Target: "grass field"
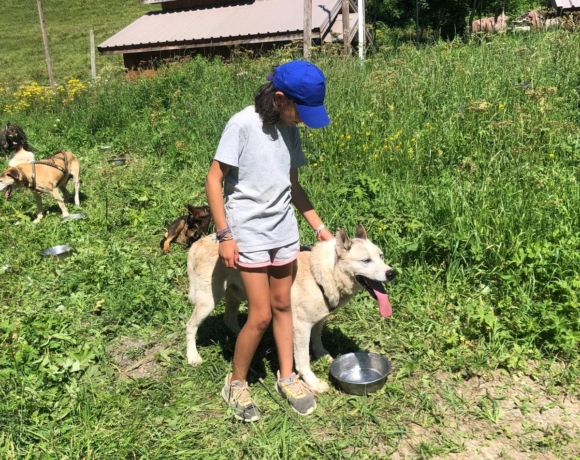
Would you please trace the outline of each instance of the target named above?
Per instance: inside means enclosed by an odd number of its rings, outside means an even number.
[[[192,369],[185,360],[185,324],[192,310],[187,301],[186,249],[176,246],[163,256],[158,245],[168,223],[183,213],[185,203],[205,204],[203,181],[226,119],[248,104],[272,65],[292,56],[291,48],[255,61],[240,57],[229,63],[197,59],[162,70],[152,77],[133,80],[114,74],[92,86],[81,67],[55,62],[62,88],[55,97],[45,92],[40,74],[15,69],[10,58],[2,63],[13,79],[29,84],[19,91],[7,84],[0,94],[2,117],[23,126],[39,158],[64,146],[81,158],[81,209],[88,219],[63,223],[51,198],[44,200],[51,213],[34,226],[34,198],[21,189],[0,205],[0,458],[298,458],[444,458],[579,459],[580,415],[578,376],[580,237],[579,140],[580,37],[561,30],[521,37],[500,36],[467,44],[437,44],[416,51],[412,45],[389,49],[362,62],[339,58],[322,49],[313,58],[328,76],[328,109],[334,122],[325,130],[301,130],[308,163],[301,171],[301,181],[328,227],[345,226],[351,234],[361,221],[399,275],[388,288],[393,306],[393,319],[381,320],[374,302],[364,293],[329,318],[322,341],[334,355],[356,350],[376,351],[390,358],[394,369],[385,387],[370,397],[351,397],[334,389],[319,397],[316,415],[298,421],[254,379],[252,388],[265,417],[251,426],[234,422],[219,395],[236,339],[224,328],[222,306],[200,327],[198,346],[205,363]],[[252,366],[272,391],[277,362],[271,334],[267,334]],[[75,256],[58,262],[39,258],[40,250],[64,242],[78,248]],[[129,159],[128,166],[112,167],[106,160],[121,153]],[[327,376],[330,364],[316,360],[312,370]],[[302,242],[313,243],[312,231],[301,221]],[[15,33],[0,36],[1,49],[9,49]],[[76,52],[69,51],[73,63],[83,61]]]
[[[72,77],[87,80],[90,76],[90,30],[94,30],[96,46],[104,41],[148,11],[159,9],[159,5],[141,5],[138,0],[102,0],[85,2],[77,0],[43,0],[42,2],[54,76],[57,83],[62,83]],[[49,82],[37,5],[35,0],[3,0],[3,10],[0,64],[2,71],[0,75],[0,87],[35,82],[47,86]],[[99,56],[97,52],[97,70],[101,73],[105,68],[113,69],[122,65],[122,55]]]

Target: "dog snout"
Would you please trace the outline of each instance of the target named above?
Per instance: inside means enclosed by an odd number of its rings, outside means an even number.
[[[386,274],[386,279],[387,281],[391,281],[395,278],[396,274],[395,270],[394,269],[390,269],[386,271],[385,276]]]

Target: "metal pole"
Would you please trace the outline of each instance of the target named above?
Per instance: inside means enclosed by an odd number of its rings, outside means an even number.
[[[350,0],[342,0],[342,10],[343,32],[343,54],[348,56],[351,54],[350,43],[350,20],[349,22],[350,14]]]
[[[52,90],[56,93],[56,87],[54,79],[51,61],[49,49],[48,44],[48,39],[46,31],[45,26],[43,11],[41,0],[37,0],[37,4],[39,15],[40,24],[42,33],[45,55],[47,66],[49,79]]]
[[[90,30],[90,47],[91,69],[91,76],[94,81],[96,78],[96,68],[95,49],[95,45],[94,30]]]
[[[311,44],[312,32],[312,0],[304,0],[304,20],[303,22],[304,26],[303,41],[304,39],[303,48],[303,55],[304,59],[309,59],[309,52]]]
[[[358,26],[359,56],[360,59],[364,59],[364,28],[365,30],[364,23],[365,19],[364,8],[364,0],[358,0],[357,6],[358,12]]]

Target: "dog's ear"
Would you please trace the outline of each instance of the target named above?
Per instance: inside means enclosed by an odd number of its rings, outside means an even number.
[[[357,238],[364,239],[368,239],[368,237],[365,229],[363,225],[362,224],[358,224],[356,229],[355,236]]]
[[[352,243],[346,232],[345,228],[338,228],[335,235],[336,240],[336,244],[337,254],[340,254],[345,251],[349,251]]]
[[[7,170],[6,170],[5,174],[10,177],[14,179],[15,181],[19,181],[21,177],[21,175],[17,168],[12,167]]]
[[[199,206],[195,207],[191,206],[188,208],[195,218],[200,220],[210,215],[210,210],[208,206]]]
[[[0,148],[1,148],[3,152],[7,152],[9,145],[7,139],[7,129],[9,125],[9,122],[0,132]]]
[[[14,125],[13,125],[15,128],[17,133],[20,137],[20,141],[24,143],[25,144],[27,143],[27,139],[25,134],[22,128],[18,126]]]

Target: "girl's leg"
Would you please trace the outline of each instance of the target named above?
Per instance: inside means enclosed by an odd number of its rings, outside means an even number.
[[[277,390],[287,399],[294,411],[301,415],[309,415],[315,410],[316,406],[314,395],[308,387],[293,371],[293,322],[291,306],[291,288],[296,266],[294,262],[281,266],[272,266],[269,271],[270,289],[270,300],[272,307],[274,335],[279,358],[280,368],[276,385]]]
[[[238,380],[242,382],[246,380],[250,365],[260,341],[272,318],[272,314],[270,306],[270,293],[267,267],[255,268],[251,268],[239,267],[240,273],[248,299],[248,317],[247,321],[241,330],[236,341],[233,362],[233,370],[231,380]]]
[[[287,378],[293,373],[293,324],[291,306],[291,288],[293,280],[294,262],[285,265],[268,267],[270,302],[273,319],[273,332],[279,360],[280,372],[280,378]]]

